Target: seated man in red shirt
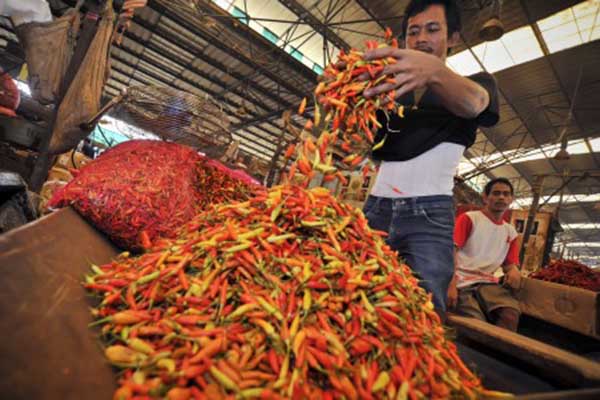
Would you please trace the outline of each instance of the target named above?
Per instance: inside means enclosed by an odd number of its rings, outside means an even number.
[[[497,178],[489,182],[485,187],[483,197],[485,206],[482,210],[466,212],[457,218],[454,232],[455,252],[455,274],[448,291],[448,303],[450,307],[456,306],[456,313],[494,323],[496,325],[513,331],[517,330],[520,313],[519,303],[513,295],[520,287],[521,275],[517,266],[519,262],[519,252],[516,230],[511,224],[503,220],[503,214],[513,201],[513,185],[506,178]],[[499,279],[494,275],[501,267],[504,273],[503,282],[499,285]]]

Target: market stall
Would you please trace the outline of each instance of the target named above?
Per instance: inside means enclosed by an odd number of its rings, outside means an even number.
[[[0,194],[41,190],[42,206],[18,227],[0,236],[0,325],[7,334],[0,347],[0,392],[9,399],[117,399],[164,398],[170,400],[236,398],[411,399],[446,398],[587,399],[600,398],[600,273],[563,255],[591,263],[596,232],[578,221],[598,215],[581,193],[597,189],[597,144],[578,130],[599,121],[574,107],[581,80],[593,86],[594,77],[570,71],[565,51],[595,67],[595,22],[589,27],[590,40],[556,49],[548,33],[565,13],[584,20],[600,10],[595,1],[559,5],[538,1],[504,6],[520,10],[502,24],[499,1],[472,6],[460,1],[457,10],[468,22],[463,35],[447,12],[439,15],[456,35],[456,46],[412,46],[406,24],[432,7],[400,13],[399,5],[367,5],[355,0],[345,5],[364,27],[364,34],[340,27],[356,23],[330,2],[311,6],[301,1],[248,2],[172,1],[66,1],[52,2],[50,21],[1,21],[2,68],[19,74],[19,86],[5,73],[12,95],[28,81],[34,97],[2,108],[0,136],[11,156],[0,164],[26,176],[0,182]],[[457,215],[481,209],[490,195],[486,183],[499,177],[517,208],[490,221],[507,229],[501,244],[507,250],[492,267],[520,277],[515,298],[523,314],[519,329],[513,333],[485,321],[446,313],[447,281],[439,291],[421,260],[434,264],[460,247],[453,236],[452,179]],[[441,252],[435,239],[412,252],[407,238],[390,239],[424,223],[448,239],[450,251]],[[561,95],[551,101],[515,76],[529,76],[534,64]],[[533,39],[541,54],[523,61],[511,53],[512,43]],[[296,24],[322,39],[306,47],[291,40]],[[530,91],[553,129],[560,127],[558,143],[530,103]],[[487,51],[499,57],[501,43],[513,65],[490,62]],[[60,55],[49,61],[50,33],[57,35]],[[426,79],[409,67],[411,56],[431,77]],[[7,67],[5,63],[22,57],[30,66]],[[508,290],[495,276],[482,283]],[[544,114],[567,109],[566,119]],[[378,210],[364,210],[370,195]],[[291,24],[285,34],[271,24]],[[391,222],[404,218],[406,224],[396,230]]]

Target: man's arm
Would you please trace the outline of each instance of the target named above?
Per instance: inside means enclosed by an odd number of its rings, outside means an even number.
[[[518,242],[516,238],[511,241],[508,253],[502,266],[503,271],[505,276],[504,279],[504,284],[509,286],[514,289],[519,289],[521,281],[521,275],[520,271],[518,267],[519,261],[519,253]]]
[[[472,221],[466,214],[462,214],[457,218],[453,235],[454,245],[454,257],[453,276],[448,288],[447,297],[447,302],[448,308],[452,308],[456,307],[458,298],[457,281],[458,277],[456,272],[457,270],[458,252],[466,243],[470,235],[472,228]]]
[[[387,82],[365,91],[365,96],[369,97],[395,89],[395,99],[409,92],[427,86],[436,94],[445,108],[457,116],[468,119],[473,119],[479,116],[490,104],[490,95],[486,89],[470,79],[460,76],[451,70],[437,57],[420,51],[388,47],[370,51],[365,54],[365,58],[369,60],[391,57],[397,61],[386,66],[381,74],[394,75],[395,83]]]
[[[447,110],[460,117],[467,119],[475,119],[487,108],[490,102],[490,97],[488,92],[480,85],[470,79],[460,76],[442,64],[441,68],[436,73],[431,76],[428,86],[438,97]]]

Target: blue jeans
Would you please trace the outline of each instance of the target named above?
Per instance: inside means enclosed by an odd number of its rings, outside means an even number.
[[[437,312],[443,317],[446,310],[447,291],[454,272],[454,251],[453,247],[454,207],[452,197],[440,195],[397,199],[369,196],[363,209],[371,228],[389,233],[386,241],[392,249],[396,250],[420,280],[420,285],[433,295],[433,303]]]

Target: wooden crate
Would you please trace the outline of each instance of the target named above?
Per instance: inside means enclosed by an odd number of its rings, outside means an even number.
[[[523,313],[585,335],[600,339],[600,295],[592,291],[534,279],[524,278],[521,290],[519,291],[518,296]]]

